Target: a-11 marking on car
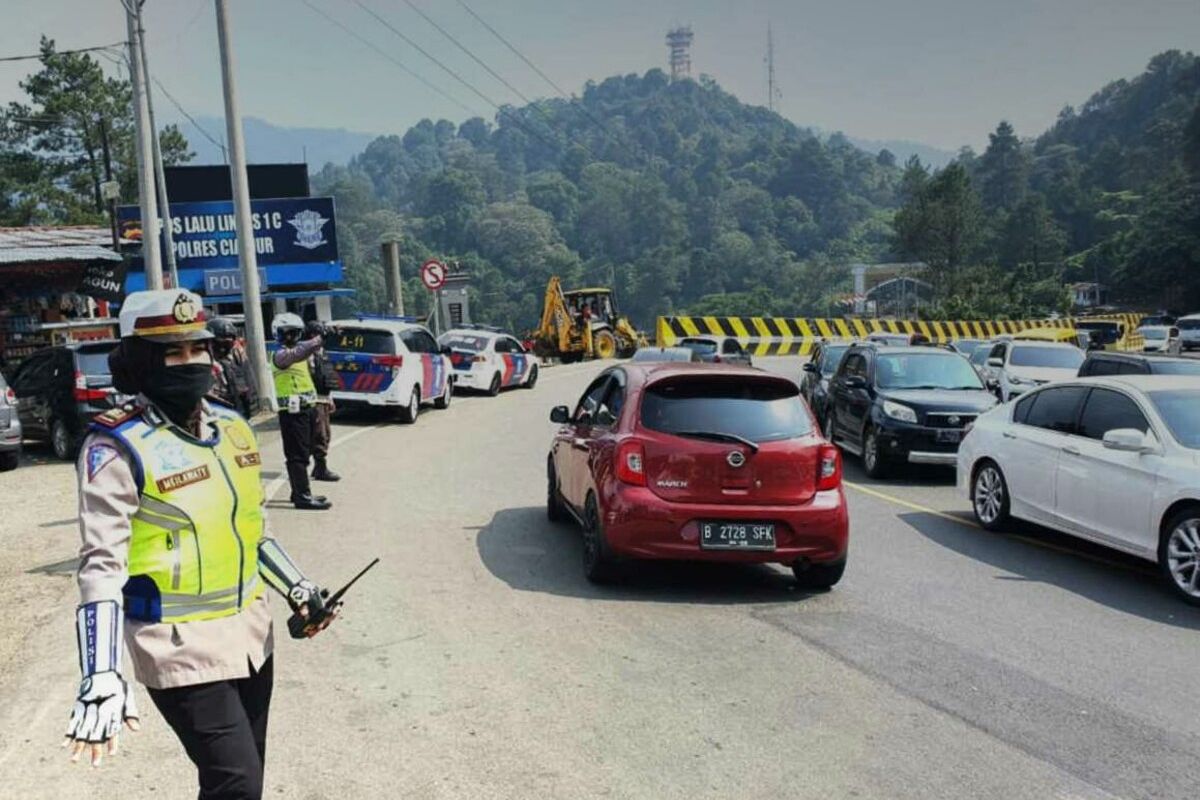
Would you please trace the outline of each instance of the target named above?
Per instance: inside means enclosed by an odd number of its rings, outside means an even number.
[[[326,337],[325,347],[338,377],[338,386],[331,396],[340,406],[396,406],[402,422],[414,422],[423,403],[431,403],[438,408],[448,407],[453,387],[453,378],[449,360],[426,328],[397,318],[362,318],[332,323],[335,331]]]
[[[484,391],[494,396],[504,388],[516,386],[531,388],[536,384],[538,373],[537,359],[514,337],[495,329],[477,327],[457,328],[446,332],[438,339],[441,347],[449,350],[450,363],[454,371],[456,387]]]

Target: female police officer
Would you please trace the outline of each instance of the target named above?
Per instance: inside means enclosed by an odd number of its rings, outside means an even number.
[[[122,721],[136,730],[137,714],[122,664],[122,638],[129,649],[135,678],[147,686],[150,696],[198,769],[201,800],[261,797],[267,717],[272,687],[272,625],[263,584],[270,584],[304,615],[320,595],[265,529],[258,446],[250,426],[236,412],[203,399],[212,382],[212,359],[200,299],[188,291],[166,290],[129,294],[120,311],[121,346],[109,357],[117,390],[137,395],[137,402],[98,415],[85,441],[78,467],[81,536],[77,630],[82,681],[66,735],[75,760],[89,749],[93,765],[115,750]]]

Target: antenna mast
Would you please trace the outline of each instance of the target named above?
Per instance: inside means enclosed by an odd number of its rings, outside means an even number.
[[[672,82],[691,76],[691,69],[690,49],[694,36],[690,26],[681,26],[668,31],[666,38],[666,43],[669,49],[669,59],[670,73]]]
[[[773,38],[772,30],[770,22],[768,22],[767,39],[767,52],[766,61],[767,65],[768,101],[768,110],[775,111],[778,100],[781,99],[781,92],[776,83]]]

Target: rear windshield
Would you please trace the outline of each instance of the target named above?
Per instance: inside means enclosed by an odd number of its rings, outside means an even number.
[[[1105,345],[1117,342],[1121,334],[1121,324],[1113,322],[1076,322],[1076,328],[1090,332],[1093,340]]]
[[[1175,326],[1181,330],[1195,330],[1200,329],[1200,319],[1185,319],[1183,320],[1179,320]]]
[[[1188,389],[1184,390],[1150,392],[1151,400],[1167,424],[1176,440],[1186,447],[1192,449],[1200,449],[1200,390]]]
[[[1009,364],[1018,367],[1055,368],[1077,370],[1084,360],[1085,354],[1077,348],[1071,346],[1057,347],[1024,347],[1014,346]]]
[[[1200,360],[1168,360],[1148,359],[1152,373],[1166,375],[1200,375]]]
[[[680,343],[683,346],[701,353],[715,353],[717,349],[716,342],[705,340],[685,340]]]
[[[993,347],[992,342],[984,342],[977,345],[971,353],[970,358],[971,362],[977,366],[984,366]]]
[[[736,381],[724,380],[698,380],[672,381],[651,385],[644,394],[641,407],[641,424],[648,429],[668,433],[699,432],[732,434],[757,442],[773,441],[793,438],[813,433],[811,421],[795,387],[779,381],[762,381],[740,378]]]
[[[106,376],[111,374],[108,362],[108,355],[116,346],[111,344],[110,345],[81,347],[76,352],[76,368],[86,376]]]
[[[395,339],[392,332],[362,328],[353,328],[341,327],[337,332],[326,337],[325,342],[325,349],[330,352],[357,353],[392,355],[396,354],[395,345]]]
[[[471,336],[453,336],[451,337],[444,337],[438,342],[443,346],[447,346],[453,349],[477,352],[486,349],[488,342],[487,337]]]
[[[1154,340],[1156,341],[1166,339],[1168,331],[1163,328],[1147,328],[1141,330],[1143,337],[1148,340]]]

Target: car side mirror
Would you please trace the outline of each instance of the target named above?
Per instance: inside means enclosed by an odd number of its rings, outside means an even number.
[[[812,373],[816,372],[816,364],[810,361],[803,365],[803,370],[806,372]]]
[[[443,355],[448,356],[452,354],[452,348],[447,345],[443,345],[439,348],[439,352]]]
[[[1156,449],[1152,435],[1138,430],[1130,428],[1131,429],[1114,429],[1105,433],[1102,441],[1105,448],[1118,451],[1143,453],[1150,452]]]
[[[862,389],[866,387],[866,381],[862,376],[856,375],[851,375],[843,378],[842,381],[844,387],[850,389]]]
[[[997,368],[1003,368],[1004,364],[1003,359],[994,357],[989,357],[986,362],[988,367]]]
[[[570,412],[568,406],[555,406],[550,413],[550,421],[557,424],[567,424],[570,420]]]

